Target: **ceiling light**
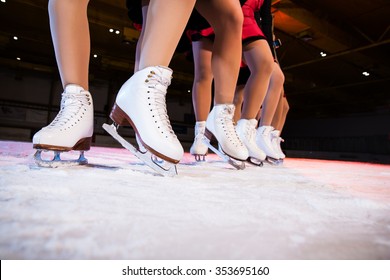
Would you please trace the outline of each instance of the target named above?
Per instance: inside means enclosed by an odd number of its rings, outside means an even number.
[[[363,74],[361,75],[368,76],[371,74],[369,72],[365,71],[361,73]]]
[[[94,54],[93,57],[96,58],[99,56],[96,54]]]
[[[110,33],[114,32],[114,29],[110,28],[109,31]]]
[[[16,40],[20,39],[16,36],[13,36],[14,41],[15,40]]]
[[[2,3],[5,3],[7,1],[5,0],[1,0]]]
[[[115,31],[116,34],[120,34],[120,31],[118,30]]]
[[[16,57],[16,58],[19,62],[21,59],[20,57]]]
[[[322,57],[326,57],[328,55],[326,53],[321,51],[320,54]]]

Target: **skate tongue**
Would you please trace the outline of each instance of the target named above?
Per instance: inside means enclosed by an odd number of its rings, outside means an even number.
[[[226,104],[223,109],[223,112],[226,114],[231,115],[231,117],[233,117],[235,106],[232,104]]]
[[[70,84],[65,87],[65,93],[70,94],[77,94],[83,92],[81,91],[85,91],[84,88],[75,84]]]

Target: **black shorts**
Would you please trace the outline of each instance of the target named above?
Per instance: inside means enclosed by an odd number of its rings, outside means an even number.
[[[249,67],[245,66],[246,67],[240,67],[239,75],[238,78],[237,85],[244,85],[246,84],[248,79],[250,75],[250,72]]]
[[[128,16],[130,19],[132,21],[137,24],[142,24],[143,22],[142,9],[141,0],[126,0],[126,6],[128,10]]]

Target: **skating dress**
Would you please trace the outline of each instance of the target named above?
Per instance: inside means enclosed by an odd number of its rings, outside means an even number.
[[[186,27],[186,33],[188,38],[191,42],[198,41],[202,38],[208,38],[212,40],[213,40],[215,35],[214,32],[212,28],[205,18],[199,14],[196,9],[194,9],[189,19],[188,23]]]

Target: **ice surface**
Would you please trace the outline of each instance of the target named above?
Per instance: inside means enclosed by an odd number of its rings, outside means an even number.
[[[90,164],[86,166],[51,169],[36,167],[32,157],[34,152],[31,143],[0,141],[0,259],[390,259],[390,166],[361,163],[287,158],[283,166],[272,166],[256,167],[247,165],[246,170],[236,170],[211,153],[207,158],[208,162],[197,164],[188,153],[178,166],[178,177],[168,178],[159,176],[124,149],[93,147],[86,155]]]

